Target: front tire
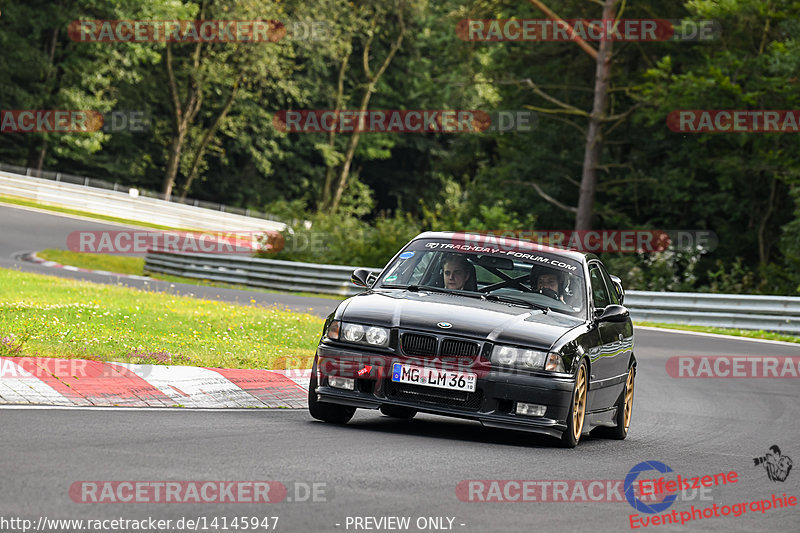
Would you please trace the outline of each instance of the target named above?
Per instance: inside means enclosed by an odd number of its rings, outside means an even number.
[[[573,391],[571,405],[567,417],[567,427],[561,437],[561,446],[568,448],[573,448],[578,445],[583,428],[587,404],[588,376],[586,360],[582,360],[576,375],[575,387]]]
[[[356,408],[353,407],[318,401],[316,392],[317,382],[316,372],[314,369],[309,383],[308,396],[308,404],[309,412],[313,418],[326,422],[340,424],[346,424],[355,414]]]

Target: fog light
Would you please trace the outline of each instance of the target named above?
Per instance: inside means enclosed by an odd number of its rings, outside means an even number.
[[[351,378],[337,377],[330,376],[328,379],[329,386],[336,388],[338,388],[350,390],[354,390],[354,384],[355,380]]]
[[[519,402],[516,406],[516,414],[520,415],[533,416],[539,417],[544,415],[546,411],[546,406],[542,405],[523,403]]]

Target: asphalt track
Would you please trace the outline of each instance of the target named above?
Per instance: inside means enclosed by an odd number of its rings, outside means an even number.
[[[631,431],[625,442],[585,438],[575,450],[559,449],[548,438],[482,428],[479,424],[424,415],[410,421],[396,421],[371,411],[359,411],[351,423],[342,427],[314,421],[302,410],[189,411],[179,410],[8,408],[0,410],[0,521],[14,517],[92,519],[173,519],[173,526],[181,518],[216,517],[221,527],[221,518],[279,516],[277,531],[391,531],[353,527],[353,517],[411,517],[409,531],[433,531],[416,527],[419,517],[453,517],[453,530],[468,532],[573,530],[622,531],[631,529],[629,516],[637,512],[626,502],[463,502],[455,491],[462,480],[621,480],[641,461],[661,461],[686,478],[737,471],[738,482],[676,501],[666,513],[770,499],[772,494],[800,497],[800,432],[798,379],[677,379],[666,374],[667,358],[683,355],[800,355],[800,346],[645,330],[637,331],[635,350],[639,363]],[[284,483],[293,501],[268,504],[224,503],[213,504],[75,503],[68,492],[73,482],[88,481],[226,481],[269,480]],[[0,222],[21,225],[0,235],[0,267],[37,271],[46,270],[9,259],[12,252],[62,246],[70,224],[88,224],[0,207]],[[646,526],[646,531],[797,531],[800,508],[792,507],[699,520],[684,525]],[[785,482],[772,482],[753,461],[775,443],[796,463]],[[297,501],[296,492],[313,483],[324,483],[317,502]],[[239,292],[239,302],[254,296],[288,305],[281,295]],[[179,289],[198,295],[197,287]]]
[[[237,290],[167,282],[155,280],[142,280],[121,276],[113,276],[84,272],[74,272],[39,265],[17,259],[21,253],[51,248],[67,250],[67,236],[74,231],[118,231],[126,226],[95,221],[38,210],[26,209],[0,204],[0,267],[107,284],[118,284],[139,289],[200,297],[205,299],[238,302],[248,304],[252,298],[256,305],[275,305],[296,311],[327,316],[339,302],[333,299],[304,297],[289,294],[267,293],[261,291]]]

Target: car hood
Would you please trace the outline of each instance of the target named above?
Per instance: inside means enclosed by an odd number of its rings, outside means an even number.
[[[336,313],[336,318],[350,322],[468,337],[502,343],[526,345],[546,349],[568,331],[583,324],[582,320],[553,311],[545,313],[537,309],[522,307],[499,302],[491,302],[453,294],[430,293],[401,290],[388,290],[364,293],[346,300]],[[446,329],[436,326],[441,322],[451,323],[451,327]]]

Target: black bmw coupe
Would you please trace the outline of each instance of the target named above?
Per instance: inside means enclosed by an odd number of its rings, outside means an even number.
[[[611,276],[595,255],[548,247],[521,240],[469,234],[427,232],[407,243],[377,276],[362,268],[353,272],[352,281],[366,290],[342,302],[326,321],[313,366],[309,389],[309,412],[314,418],[333,423],[348,423],[357,408],[376,409],[391,417],[410,418],[419,412],[477,420],[486,426],[536,432],[556,437],[565,447],[574,447],[585,433],[624,440],[630,426],[636,370],[633,326],[627,309],[623,306],[624,292],[618,278]]]

